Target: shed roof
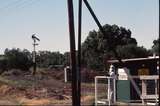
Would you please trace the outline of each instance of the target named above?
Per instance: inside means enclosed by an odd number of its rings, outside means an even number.
[[[121,59],[123,60],[121,61],[126,63],[127,62],[140,61],[155,60],[159,60],[159,56],[157,56],[155,57],[142,58],[138,58],[126,59]],[[106,62],[113,63],[118,63],[120,61],[116,60],[109,60]]]

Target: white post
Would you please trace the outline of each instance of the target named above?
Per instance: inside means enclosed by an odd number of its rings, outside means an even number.
[[[159,86],[157,86],[158,82],[157,84],[157,79],[155,79],[155,95],[158,95],[158,91],[157,87]],[[156,103],[157,105],[158,98],[156,96]]]
[[[110,78],[108,78],[108,96],[109,106],[111,105],[111,101],[110,94]]]
[[[113,84],[114,88],[114,92],[113,90],[114,94],[114,103],[116,103],[116,77],[114,77],[113,80],[114,86]]]
[[[95,76],[95,106],[97,106],[97,78]]]
[[[112,65],[110,65],[109,74],[110,75],[109,80],[109,98],[110,96],[109,100],[110,98],[109,102],[111,102],[111,104],[113,103],[114,105],[115,101],[115,98],[116,100],[115,95],[115,67]],[[109,104],[109,105],[110,105],[110,104]]]
[[[146,83],[146,81],[142,79],[142,99],[144,95],[145,97],[147,94],[147,90],[146,92],[147,88],[145,81]],[[145,105],[145,102],[143,98],[142,100],[142,104]]]
[[[67,81],[67,68],[65,66],[64,71],[64,80],[66,84]]]

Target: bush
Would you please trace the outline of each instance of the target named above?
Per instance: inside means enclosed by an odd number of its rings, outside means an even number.
[[[11,69],[13,69],[14,67],[14,69],[29,70],[29,69],[32,65],[33,64],[32,61],[31,55],[29,51],[25,50],[21,51],[20,49],[10,49],[12,50],[6,49],[5,52],[5,56],[7,60],[7,67]]]
[[[7,65],[7,60],[5,59],[1,59],[0,62],[0,73],[1,75],[4,71],[8,70]]]

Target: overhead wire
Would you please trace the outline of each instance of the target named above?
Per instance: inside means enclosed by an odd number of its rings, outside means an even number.
[[[22,2],[24,1],[22,0],[16,0],[11,2],[10,2],[5,5],[1,7],[0,6],[0,11],[4,11],[9,9]]]
[[[41,0],[17,0],[13,2],[11,2],[7,5],[2,7],[0,7],[0,15],[6,15],[10,14],[10,12],[13,12],[17,10],[18,8],[19,10],[24,8],[28,6],[30,6],[34,4],[39,1]],[[2,13],[3,11],[3,14]]]
[[[31,2],[26,3],[26,2],[24,3],[20,6],[18,7],[21,8],[21,9],[26,7],[29,6],[30,6],[38,2],[39,1],[41,0],[29,0]],[[28,1],[28,0],[27,0],[27,1]]]
[[[5,0],[1,0],[0,3],[0,8],[1,8],[11,3],[12,2],[14,1]]]

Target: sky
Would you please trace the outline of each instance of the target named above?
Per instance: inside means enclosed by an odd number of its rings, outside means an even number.
[[[14,48],[27,49],[31,51],[33,50],[31,35],[35,33],[40,39],[39,45],[37,46],[37,50],[42,50],[59,51],[63,53],[70,50],[69,41],[68,21],[67,4],[67,0],[0,0],[0,55],[4,52],[5,48]],[[99,20],[102,25],[106,24],[122,26],[132,31],[132,37],[137,40],[139,46],[143,46],[149,50],[153,44],[153,40],[157,39],[159,35],[159,5],[158,0],[88,0],[88,1],[93,9]],[[82,42],[84,41],[90,31],[94,30],[98,30],[98,28],[89,12],[83,2],[82,26]],[[73,0],[74,2],[75,24],[76,34],[76,44],[77,42],[77,26],[78,18],[77,20],[78,10],[78,0]]]

